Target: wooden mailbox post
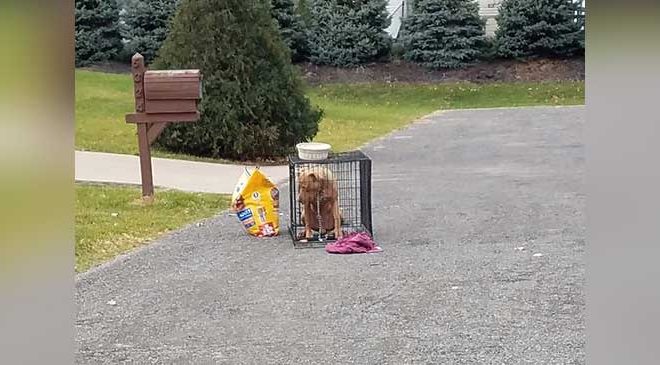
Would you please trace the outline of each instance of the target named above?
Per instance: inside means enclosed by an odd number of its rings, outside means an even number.
[[[175,122],[195,122],[199,120],[198,104],[202,96],[202,77],[199,70],[146,71],[143,56],[138,53],[132,57],[132,74],[134,83],[135,113],[126,114],[126,123],[136,123],[139,151],[143,197],[153,197],[154,192],[151,159],[150,146],[169,124]]]

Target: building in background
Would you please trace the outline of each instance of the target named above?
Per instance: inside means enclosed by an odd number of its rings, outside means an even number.
[[[401,25],[401,20],[412,11],[412,4],[414,0],[390,0],[387,9],[391,17],[391,24],[387,31],[393,38],[397,38]],[[487,36],[494,36],[497,25],[495,18],[498,14],[498,10],[502,0],[476,0],[479,4],[480,10],[480,14],[486,21],[486,27],[485,31]],[[586,0],[575,0],[582,3],[583,8],[586,7]],[[576,16],[584,16],[581,14],[576,14]]]
[[[387,31],[393,38],[397,38],[401,25],[401,20],[412,11],[412,2],[415,0],[390,0],[387,9],[391,17],[391,24]],[[495,17],[497,13],[501,0],[477,0],[480,6],[480,15],[487,20],[486,29],[486,35],[494,35],[496,27]]]

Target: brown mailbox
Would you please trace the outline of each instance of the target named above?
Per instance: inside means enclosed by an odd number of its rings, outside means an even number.
[[[145,99],[145,113],[193,113],[197,112],[197,104],[201,97],[201,76],[199,70],[180,70],[176,71],[146,71],[144,77]]]
[[[135,54],[132,59],[132,72],[134,84],[135,113],[126,114],[126,123],[137,123],[138,141],[142,180],[142,191],[144,197],[152,197],[154,193],[151,163],[150,146],[169,124],[175,122],[194,122],[199,120],[198,104],[202,97],[202,76],[199,70],[157,70],[145,71],[143,55]]]

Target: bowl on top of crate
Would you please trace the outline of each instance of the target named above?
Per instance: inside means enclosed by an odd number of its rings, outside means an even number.
[[[372,160],[360,150],[346,152],[338,153],[328,152],[325,158],[304,159],[305,154],[290,155],[288,159],[290,178],[289,184],[290,192],[290,217],[289,228],[295,248],[312,247],[324,247],[328,241],[335,241],[339,236],[357,232],[366,232],[373,236],[371,201],[371,174]]]
[[[305,143],[300,143],[296,145],[296,150],[297,148],[299,158],[305,160],[322,160],[327,158],[329,153],[331,149],[331,145],[324,143],[310,142]]]

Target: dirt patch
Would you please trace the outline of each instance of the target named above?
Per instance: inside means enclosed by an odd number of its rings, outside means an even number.
[[[568,80],[585,80],[585,69],[584,58],[578,59],[558,60],[544,59],[525,61],[504,60],[478,64],[464,69],[431,71],[410,63],[399,61],[388,63],[376,63],[354,68],[347,69],[325,66],[317,66],[309,63],[297,65],[305,79],[311,84],[336,83],[381,82],[399,82],[414,83],[467,81],[479,83],[490,82],[513,82],[517,81],[526,82]]]

